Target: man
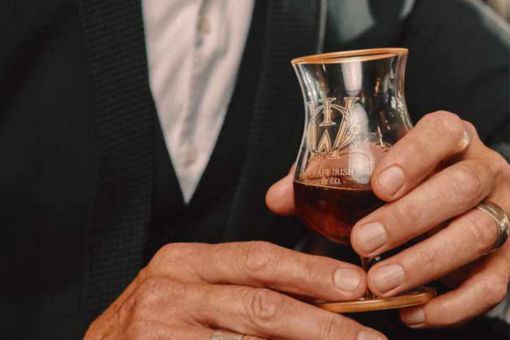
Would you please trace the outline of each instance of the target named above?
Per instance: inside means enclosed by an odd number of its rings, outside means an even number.
[[[359,322],[327,312],[292,297],[297,295],[330,300],[351,300],[363,296],[367,287],[380,296],[390,296],[438,278],[442,294],[426,305],[401,311],[401,318],[408,326],[421,329],[453,326],[478,318],[457,330],[440,330],[434,337],[481,333],[493,339],[509,335],[504,322],[488,321],[484,314],[505,299],[510,269],[510,242],[502,244],[501,225],[476,206],[486,199],[510,213],[510,168],[501,154],[508,156],[508,58],[510,46],[508,29],[478,2],[465,0],[309,1],[168,1],[72,0],[32,1],[4,0],[0,5],[3,44],[0,51],[2,123],[0,148],[4,164],[0,173],[3,277],[0,284],[2,319],[0,330],[1,338],[78,339],[88,327],[86,339],[230,339],[271,338],[294,339],[383,339],[387,336],[426,338],[432,333],[408,330],[393,323],[397,316],[369,315]],[[295,157],[303,123],[302,104],[297,82],[288,64],[292,57],[323,51],[399,45],[411,48],[408,70],[408,103],[417,127],[399,142],[375,170],[371,182],[378,196],[390,203],[354,226],[352,238],[355,250],[362,255],[377,255],[440,226],[444,227],[433,236],[375,266],[368,274],[347,262],[295,252],[306,229],[292,217],[294,208],[290,174],[267,192],[268,211],[264,203],[267,189],[288,171]],[[444,169],[430,176],[440,163]]]

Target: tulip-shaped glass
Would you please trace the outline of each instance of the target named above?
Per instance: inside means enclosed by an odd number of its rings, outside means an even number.
[[[355,223],[384,204],[371,190],[370,179],[375,166],[390,148],[412,128],[405,102],[404,89],[405,69],[408,51],[400,48],[387,48],[322,54],[298,58],[291,60],[300,83],[305,102],[306,114],[304,133],[297,161],[294,183],[295,200],[298,216],[308,227],[339,244],[349,245],[350,232]],[[321,307],[336,312],[355,312],[403,307],[426,303],[434,296],[434,290],[421,288],[412,292],[389,298],[378,298],[369,293],[362,300],[345,302],[320,302]],[[378,259],[362,259],[362,265],[368,270],[368,265]]]

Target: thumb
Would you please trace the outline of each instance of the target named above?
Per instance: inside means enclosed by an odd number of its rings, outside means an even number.
[[[286,216],[290,216],[295,214],[295,207],[294,196],[293,181],[294,175],[295,165],[293,165],[290,170],[288,175],[272,185],[269,189],[266,194],[266,204],[269,209],[274,213],[278,215]]]

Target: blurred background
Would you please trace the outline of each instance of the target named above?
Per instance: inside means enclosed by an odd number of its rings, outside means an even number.
[[[485,2],[489,3],[495,10],[503,16],[506,20],[510,21],[510,0],[485,0]]]

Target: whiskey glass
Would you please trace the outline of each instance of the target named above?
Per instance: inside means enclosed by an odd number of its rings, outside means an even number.
[[[385,48],[320,54],[293,59],[292,63],[300,84],[305,104],[305,126],[298,156],[294,180],[294,191],[297,215],[309,228],[338,244],[350,246],[350,232],[355,223],[384,204],[373,192],[370,185],[370,179],[375,166],[390,148],[412,128],[405,101],[404,82],[408,50],[401,48]],[[361,300],[342,302],[317,302],[320,307],[334,312],[345,313],[407,307],[428,302],[435,294],[434,290],[424,287],[393,297],[380,299],[369,292]],[[368,272],[369,266],[380,259],[362,258],[362,265]]]

